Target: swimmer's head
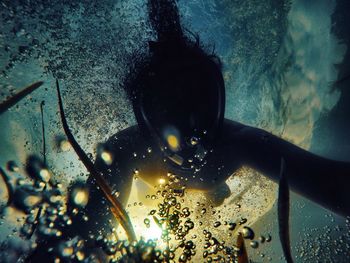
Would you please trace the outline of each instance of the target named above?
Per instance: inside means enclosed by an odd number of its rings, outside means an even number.
[[[196,155],[202,156],[204,151],[209,150],[220,132],[224,116],[225,96],[225,90],[220,61],[216,56],[205,53],[198,43],[193,43],[183,40],[164,42],[154,42],[150,43],[151,56],[140,68],[135,79],[129,88],[137,121],[142,132],[156,143],[168,157],[183,166],[187,161],[192,162]]]

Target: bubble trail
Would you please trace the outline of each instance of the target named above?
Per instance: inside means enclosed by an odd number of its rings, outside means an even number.
[[[3,113],[16,104],[26,96],[41,86],[44,82],[40,81],[38,82],[36,82],[27,87],[23,89],[19,92],[13,96],[1,103],[0,104],[0,114],[2,114]]]
[[[96,182],[111,205],[110,209],[115,217],[121,224],[125,231],[130,241],[136,241],[136,236],[129,217],[123,207],[112,193],[111,189],[100,173],[97,172],[93,164],[90,160],[86,154],[77,142],[71,132],[68,126],[65,116],[63,106],[58,80],[56,78],[56,85],[60,112],[62,124],[66,135],[71,145],[83,163],[86,168],[90,173],[96,181]]]
[[[278,213],[279,235],[281,244],[285,258],[288,263],[293,263],[293,259],[291,253],[290,243],[289,222],[290,196],[289,198],[289,187],[285,170],[285,161],[282,157],[281,162],[280,179],[279,183],[278,200]]]

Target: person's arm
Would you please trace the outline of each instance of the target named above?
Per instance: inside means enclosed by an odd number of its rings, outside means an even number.
[[[273,180],[279,182],[279,177],[280,163],[282,156],[286,163],[286,171],[289,184],[292,190],[321,205],[339,214],[346,216],[350,216],[349,186],[350,188],[350,163],[332,160],[315,155],[263,130],[246,126],[242,126],[232,134],[232,138],[234,150],[239,152],[240,160],[242,164],[252,167]]]

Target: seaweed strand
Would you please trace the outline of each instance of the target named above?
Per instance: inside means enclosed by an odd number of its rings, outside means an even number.
[[[63,127],[68,140],[84,165],[96,181],[96,182],[102,191],[106,199],[110,202],[111,206],[110,208],[112,213],[115,217],[120,223],[124,229],[128,237],[129,241],[136,241],[136,236],[132,226],[131,220],[124,209],[120,203],[112,193],[111,189],[105,180],[100,173],[96,171],[95,167],[86,154],[77,142],[71,132],[69,128],[65,117],[61,95],[58,81],[56,78],[56,86],[57,90],[60,113]]]
[[[23,89],[19,92],[13,96],[1,103],[0,104],[0,114],[4,113],[6,111],[11,107],[18,103],[19,101],[32,92],[41,86],[44,82],[40,81],[39,81],[37,82],[36,82]]]
[[[278,196],[278,213],[279,235],[281,244],[284,255],[287,263],[293,263],[293,259],[291,253],[290,241],[289,222],[290,203],[289,188],[287,177],[285,170],[285,161],[283,157],[281,160],[280,176]]]

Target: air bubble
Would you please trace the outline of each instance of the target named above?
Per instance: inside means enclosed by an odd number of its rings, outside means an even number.
[[[243,230],[241,231],[244,238],[249,239],[254,239],[255,233],[254,235],[254,231],[249,227],[245,226],[241,229]]]

